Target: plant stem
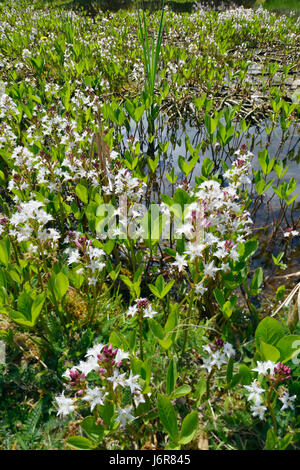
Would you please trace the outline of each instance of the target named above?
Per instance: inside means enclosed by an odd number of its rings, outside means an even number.
[[[191,291],[190,298],[189,306],[188,311],[186,316],[187,324],[189,321],[189,319],[193,303],[195,290],[194,291],[194,287]],[[184,332],[184,341],[181,354],[182,355],[184,354],[186,346],[188,334],[188,327],[187,327]]]
[[[206,384],[206,398],[208,401],[210,394],[210,381],[213,375],[214,371],[214,366],[208,376]]]
[[[139,318],[139,333],[140,339],[139,337],[140,343],[140,358],[142,362],[143,360],[144,355],[143,352],[143,318],[143,312],[141,312]]]

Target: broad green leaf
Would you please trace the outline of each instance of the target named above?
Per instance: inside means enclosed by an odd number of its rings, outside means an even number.
[[[78,274],[76,270],[77,269],[69,269],[68,276],[71,283],[76,289],[80,289],[81,286],[84,280],[84,276],[82,274]]]
[[[233,376],[233,378],[231,382],[231,388],[239,383],[243,385],[249,385],[252,381],[252,374],[250,368],[244,364],[241,364],[239,368],[239,372]]]
[[[175,357],[170,360],[169,366],[167,371],[166,390],[167,394],[170,395],[173,391],[176,385],[177,377],[177,370]]]
[[[178,321],[178,313],[176,308],[174,308],[170,313],[168,317],[167,321],[164,328],[166,334],[174,330],[177,325]]]
[[[265,361],[267,361],[269,360],[275,363],[279,360],[280,354],[279,350],[274,346],[266,343],[262,340],[260,342],[260,351]]]
[[[172,392],[171,397],[172,399],[176,399],[185,396],[191,392],[191,387],[188,385],[184,385],[177,388]]]
[[[102,441],[104,434],[104,427],[99,425],[95,425],[95,418],[92,416],[88,416],[82,421],[81,426],[88,438],[98,444]]]
[[[104,406],[99,406],[99,413],[105,424],[105,425],[109,427],[111,425],[111,421],[114,414],[115,410],[114,404],[106,400]]]
[[[250,291],[251,295],[257,295],[260,291],[260,289],[259,289],[263,281],[263,271],[261,267],[260,267],[258,268],[257,268],[251,281],[250,287]]]
[[[133,356],[131,359],[131,368],[134,375],[141,375],[141,370],[143,366],[143,362],[139,359],[138,358]]]
[[[129,277],[125,275],[121,275],[120,277],[122,281],[130,288],[128,289],[132,290],[134,285],[132,281],[128,278]]]
[[[257,240],[248,240],[243,246],[241,252],[243,262],[244,261],[248,260],[257,250],[258,248],[258,244]]]
[[[179,443],[183,445],[185,445],[191,441],[194,437],[197,431],[199,423],[198,413],[195,411],[193,411],[187,415],[183,420],[181,430]]]
[[[22,292],[18,298],[17,303],[17,307],[19,312],[24,315],[25,318],[29,321],[31,321],[31,307],[33,302],[31,296],[26,292]]]
[[[5,188],[6,182],[5,173],[4,175],[3,171],[0,170],[0,186],[4,186]]]
[[[280,354],[280,361],[284,363],[287,362],[300,353],[300,335],[288,335],[281,338],[276,345],[276,348],[279,350]]]
[[[40,293],[42,294],[37,295],[34,300],[31,307],[31,316],[33,324],[34,325],[35,325],[40,314],[42,310],[44,304],[45,298],[45,293]]]
[[[164,331],[160,324],[155,320],[151,318],[148,319],[148,320],[150,328],[155,337],[161,340],[163,340],[165,335],[164,336]]]
[[[215,164],[210,158],[206,157],[203,161],[201,169],[202,175],[206,178],[208,178],[213,169]]]
[[[200,403],[201,398],[206,394],[207,378],[203,375],[201,375],[200,380],[199,378],[198,382],[195,387],[196,392],[195,396]]]
[[[66,442],[71,448],[78,450],[90,450],[94,449],[97,445],[93,444],[93,442],[91,440],[81,436],[75,436],[68,438]]]
[[[151,357],[148,357],[143,363],[141,368],[141,372],[140,373],[143,379],[146,383],[146,385],[148,385],[150,384],[151,376],[151,369],[152,361]]]
[[[268,450],[274,450],[276,447],[278,440],[278,439],[273,429],[268,429],[266,440],[265,449]]]
[[[268,344],[275,345],[285,334],[284,330],[280,323],[276,319],[269,317],[265,317],[259,324],[256,330],[255,335],[255,343],[258,351],[260,347],[260,342],[261,340]]]
[[[8,273],[12,280],[16,282],[17,284],[21,284],[21,280],[20,276],[16,270],[11,267],[8,268]]]
[[[181,445],[171,442],[165,447],[165,450],[169,450],[171,451],[176,450],[180,450],[181,447],[179,446]]]
[[[87,188],[83,185],[82,184],[78,184],[75,189],[76,194],[81,201],[85,204],[89,203],[88,202],[88,192]]]
[[[149,288],[153,294],[154,295],[158,298],[161,299],[161,295],[157,288],[156,287],[156,286],[149,284],[148,285]]]
[[[284,450],[290,445],[293,440],[294,436],[294,433],[292,432],[287,434],[283,437],[284,438],[278,440],[277,449],[278,450]]]
[[[135,348],[136,344],[136,330],[134,329],[130,332],[128,342],[129,347],[129,351],[133,352]]]
[[[8,309],[8,314],[11,319],[17,323],[24,326],[28,327],[32,327],[33,325],[31,319],[27,318],[23,313],[12,309]]]
[[[216,300],[221,308],[224,306],[225,302],[224,294],[223,293],[219,288],[215,288],[213,292]]]
[[[69,287],[69,281],[66,275],[62,272],[60,272],[55,276],[53,285],[54,289],[54,293],[57,300],[61,300],[63,298],[67,291]]]
[[[109,337],[109,344],[111,344],[115,347],[120,348],[124,351],[124,350],[127,351],[128,349],[128,343],[125,337],[121,333],[114,331],[113,330]]]
[[[162,340],[158,338],[158,341],[161,346],[165,349],[167,350],[172,346],[173,342],[172,338],[171,336],[167,336]]]
[[[175,411],[173,406],[170,400],[166,397],[160,394],[158,396],[158,411],[161,422],[168,433],[171,439],[175,443],[177,443],[179,439],[177,419]]]
[[[106,254],[109,255],[110,255],[113,250],[113,249],[115,245],[115,240],[111,239],[113,240],[108,240],[103,246],[103,248]]]
[[[0,262],[6,266],[8,266],[10,262],[10,242],[8,238],[7,238],[0,240]]]
[[[167,285],[164,288],[161,293],[162,298],[164,298],[166,296],[173,286],[175,282],[175,280],[171,280],[173,281],[169,281]]]
[[[226,319],[229,319],[231,316],[233,312],[233,308],[230,301],[226,301],[222,308],[222,312]]]
[[[165,282],[164,284],[164,279],[162,275],[159,275],[156,280],[155,285],[158,290],[159,293],[161,294],[163,290],[164,286]]]

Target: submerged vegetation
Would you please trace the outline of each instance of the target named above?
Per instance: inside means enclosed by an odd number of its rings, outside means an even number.
[[[300,95],[299,50],[300,22],[297,14],[279,15],[262,8],[227,8],[223,11],[199,6],[190,13],[177,13],[167,6],[155,12],[139,9],[88,12],[50,3],[4,0],[0,5],[0,449],[152,449],[271,450],[300,449],[299,391],[300,317],[299,248],[299,105]]]

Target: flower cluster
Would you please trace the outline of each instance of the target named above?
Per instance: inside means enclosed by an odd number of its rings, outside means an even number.
[[[176,259],[173,264],[180,271],[198,258],[199,268],[203,275],[200,284],[195,286],[198,292],[202,293],[206,291],[205,279],[210,278],[215,279],[217,272],[228,272],[230,268],[230,263],[238,261],[240,257],[239,250],[239,245],[245,242],[248,235],[251,231],[249,226],[253,223],[248,212],[239,200],[238,187],[243,183],[248,182],[248,175],[250,164],[251,153],[242,147],[237,158],[230,169],[225,174],[229,181],[229,185],[223,188],[218,181],[212,180],[205,181],[191,191],[191,196],[196,200],[188,205],[184,215],[185,222],[176,230],[177,234],[184,235],[188,240],[184,254],[176,254]]]
[[[19,243],[21,242],[32,241],[29,249],[33,252],[37,250],[37,243],[44,244],[49,242],[52,249],[60,237],[60,233],[55,228],[47,228],[46,225],[49,221],[53,220],[53,217],[45,211],[43,203],[36,200],[30,200],[27,202],[22,202],[15,207],[17,209],[6,223],[10,228],[8,232],[11,237],[15,237]]]
[[[231,167],[231,168],[224,173],[224,178],[226,178],[230,181],[232,186],[236,187],[236,188],[243,184],[250,184],[251,182],[248,176],[250,169],[251,165],[251,161],[253,154],[248,149],[246,145],[242,145],[240,149],[235,152],[236,158]]]
[[[127,312],[127,316],[133,317],[136,315],[142,315],[142,317],[147,318],[153,318],[157,313],[154,309],[153,311],[152,305],[146,298],[142,298],[140,299],[136,299],[134,305],[130,306]]]
[[[8,120],[11,120],[13,115],[19,115],[20,113],[16,105],[10,96],[5,93],[1,94],[0,95],[0,119],[2,119],[6,117]]]
[[[108,195],[114,194],[119,197],[123,195],[127,196],[131,201],[137,201],[143,196],[146,184],[137,178],[132,176],[132,173],[126,168],[120,168],[115,171],[111,170],[108,176],[108,185],[102,188],[104,193]]]
[[[267,409],[267,408],[263,403],[262,399],[262,395],[266,390],[260,387],[257,382],[256,378],[251,384],[252,385],[245,385],[244,387],[250,392],[247,399],[249,401],[253,401],[253,403],[250,407],[253,417],[260,416],[258,417],[262,420],[264,419],[264,415]]]
[[[235,351],[231,344],[217,337],[213,344],[208,344],[202,348],[208,353],[208,357],[203,358],[203,363],[200,367],[204,369],[210,374],[215,367],[221,370],[222,365],[226,364],[230,358],[235,356]]]
[[[129,354],[118,348],[113,348],[112,345],[97,344],[89,349],[86,354],[86,360],[80,361],[78,365],[66,370],[62,377],[68,380],[66,390],[74,393],[74,397],[66,397],[64,392],[55,398],[58,405],[57,415],[61,415],[66,416],[78,408],[88,403],[92,413],[97,405],[104,406],[107,399],[116,407],[115,421],[120,423],[122,427],[137,418],[133,415],[134,405],[136,409],[139,404],[145,402],[139,381],[141,376],[132,374],[134,373],[129,368]],[[123,408],[121,406],[122,402],[121,395],[122,388],[130,391],[133,402],[134,403]],[[92,380],[93,386],[90,385],[91,372],[94,374]]]
[[[296,396],[290,396],[286,390],[279,389],[279,391],[276,391],[275,387],[282,384],[282,382],[289,380],[291,377],[291,369],[280,362],[276,363],[269,360],[267,361],[258,361],[256,367],[251,370],[255,372],[258,372],[259,376],[264,376],[266,380],[267,388],[263,388],[258,382],[258,379],[254,379],[250,385],[243,385],[249,393],[247,400],[253,403],[250,407],[253,417],[257,416],[263,421],[266,412],[271,405],[270,402],[271,393],[275,390],[276,398],[279,393],[279,399],[283,404],[281,410],[288,408],[293,409],[293,402],[296,398]]]
[[[270,380],[275,381],[273,382],[277,383],[283,382],[291,378],[291,371],[290,367],[285,365],[280,362],[278,362],[278,363],[274,368],[273,373],[271,378],[270,376]]]
[[[12,146],[16,144],[17,138],[17,137],[12,130],[11,126],[10,126],[6,123],[3,121],[4,122],[0,122],[0,149],[5,147],[6,145],[10,145]]]
[[[64,250],[68,257],[68,265],[78,264],[79,268],[76,270],[77,274],[86,273],[90,285],[94,285],[96,284],[100,273],[102,272],[106,265],[105,260],[105,251],[93,245],[93,241],[88,239],[87,237],[77,232],[70,231],[64,241],[69,246]],[[81,264],[82,267],[79,266]]]
[[[269,360],[264,362],[258,361],[256,368],[252,369],[260,374],[264,375],[266,377],[276,385],[287,380],[291,378],[291,371],[290,367],[283,364],[281,362],[275,363]]]

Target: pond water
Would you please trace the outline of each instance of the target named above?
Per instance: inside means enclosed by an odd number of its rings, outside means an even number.
[[[285,248],[283,230],[297,221],[300,216],[300,183],[299,179],[300,147],[300,130],[297,122],[293,122],[284,136],[279,122],[270,133],[266,131],[271,122],[261,119],[257,125],[251,125],[247,132],[239,137],[234,137],[228,145],[220,151],[204,145],[199,152],[199,161],[190,176],[190,183],[195,182],[195,176],[199,175],[204,158],[208,157],[215,162],[215,171],[221,170],[220,159],[222,158],[230,165],[234,157],[234,152],[245,143],[254,155],[252,165],[254,170],[259,169],[258,152],[267,147],[269,159],[281,160],[290,166],[284,177],[285,182],[293,178],[298,179],[296,189],[293,194],[298,193],[291,212],[291,205],[283,218],[279,235],[272,237],[273,227],[281,209],[279,199],[274,196],[272,188],[266,192],[253,216],[256,231],[260,233],[260,248],[254,260],[253,267],[263,266],[270,275],[274,267],[271,254],[276,255]],[[156,144],[169,142],[169,146],[165,156],[161,158],[158,176],[154,186],[152,186],[150,200],[160,201],[160,194],[167,194],[171,195],[174,190],[165,176],[173,167],[178,178],[178,184],[183,176],[178,164],[179,155],[188,157],[185,142],[186,135],[194,148],[207,138],[205,128],[188,121],[182,122],[179,118],[176,122],[168,123],[168,116],[161,116],[157,122]],[[233,2],[228,0],[212,0],[201,2],[193,2],[181,0],[166,0],[165,3],[175,12],[191,12],[198,8],[202,8],[222,10],[242,6],[246,8],[256,8],[260,6],[286,14],[292,10],[299,14],[300,10],[300,0],[237,0]],[[132,0],[97,0],[92,2],[85,0],[73,0],[72,5],[91,6],[91,3],[105,10],[116,11],[121,8],[135,9],[136,2]],[[141,151],[146,155],[148,150],[147,135],[147,123],[145,117],[138,127],[133,123],[129,132],[124,132],[124,142],[120,151],[125,152],[127,138],[131,135],[138,139],[141,145]],[[300,256],[300,247],[299,236],[293,242],[293,250],[288,262],[288,272],[294,272],[299,270]],[[249,68],[248,72],[253,84],[260,80],[261,70],[261,64],[253,63]],[[161,8],[161,0],[146,0],[138,3],[148,9],[155,10]],[[299,79],[297,75],[288,79],[293,81],[290,87],[291,93],[287,98],[294,102],[295,88],[299,90],[299,85],[294,85]],[[273,83],[276,84],[276,76]]]
[[[223,171],[219,160],[223,159],[229,166],[234,158],[234,152],[243,145],[247,146],[254,155],[252,165],[254,170],[260,169],[258,158],[258,152],[266,148],[270,159],[281,160],[289,167],[282,181],[289,181],[292,177],[296,178],[299,174],[300,152],[300,129],[297,123],[292,124],[284,134],[279,124],[275,125],[273,130],[267,133],[267,129],[271,127],[271,121],[266,120],[260,125],[250,126],[246,133],[235,137],[221,150],[216,147],[204,146],[199,153],[199,160],[190,176],[190,183],[193,184],[196,176],[200,175],[202,162],[208,156],[215,164],[214,171]],[[181,155],[188,159],[189,155],[186,148],[185,139],[187,135],[190,143],[194,148],[208,138],[204,126],[197,127],[190,122],[179,122],[168,124],[166,116],[157,121],[157,140],[162,144],[169,142],[168,150],[160,162],[160,181],[158,182],[159,190],[154,192],[152,199],[159,199],[159,193],[171,194],[171,185],[164,175],[174,169],[177,176],[182,178],[182,173],[178,165],[178,157]],[[125,151],[127,139],[131,135],[138,139],[141,145],[141,152],[146,154],[148,149],[147,138],[147,122],[145,117],[138,127],[132,121],[130,130],[125,137],[122,150]],[[296,209],[300,209],[300,181],[298,180],[295,192],[298,194],[296,200]],[[279,202],[272,201],[272,209],[277,210]],[[272,190],[266,191],[266,197],[272,194]],[[234,128],[239,132],[239,125]],[[221,122],[226,124],[222,117]]]
[[[208,157],[215,162],[214,171],[222,170],[220,159],[226,161],[229,166],[235,157],[234,153],[241,145],[246,144],[253,154],[252,167],[255,171],[259,169],[258,152],[266,148],[270,159],[283,160],[284,165],[288,165],[288,169],[282,180],[289,181],[291,177],[297,179],[297,186],[294,194],[298,194],[293,208],[289,205],[289,209],[283,218],[280,228],[274,237],[274,227],[275,223],[281,215],[280,200],[274,196],[272,188],[266,191],[257,209],[252,214],[255,233],[259,233],[260,245],[257,253],[253,260],[253,268],[262,266],[271,279],[274,271],[274,265],[272,259],[272,253],[276,256],[284,250],[285,240],[282,235],[284,230],[300,218],[300,183],[299,179],[300,147],[300,129],[297,123],[292,123],[287,131],[283,134],[280,124],[275,125],[273,130],[269,133],[265,130],[272,124],[266,120],[259,125],[250,126],[247,132],[238,137],[234,136],[230,143],[221,150],[207,146],[199,151],[199,160],[188,178],[192,186],[195,181],[195,177],[201,175],[201,166],[204,158]],[[178,164],[178,157],[181,155],[188,159],[189,155],[186,149],[185,140],[187,135],[190,143],[194,148],[199,144],[207,139],[205,126],[197,127],[190,122],[183,123],[179,121],[169,124],[166,116],[157,121],[157,141],[163,144],[169,142],[168,152],[160,160],[159,174],[151,192],[149,200],[160,202],[160,194],[167,194],[172,196],[176,187],[172,187],[165,175],[173,169],[178,177],[177,183],[181,185],[183,176]],[[132,121],[130,130],[124,134],[122,153],[126,150],[128,139],[130,135],[138,139],[141,145],[141,152],[147,154],[148,148],[146,132],[148,127],[145,117],[138,126]],[[299,271],[300,259],[300,240],[297,236],[292,243],[293,248],[288,261],[288,268],[285,272],[291,274]],[[277,284],[275,280],[270,288],[272,293]],[[254,188],[250,186],[248,188],[250,193]],[[267,178],[274,177],[274,173]],[[255,189],[252,194],[255,198]],[[235,130],[239,130],[238,124]],[[292,283],[296,279],[292,278]]]
[[[276,10],[285,14],[291,11],[300,12],[300,4],[299,0],[237,0],[233,1],[229,0],[208,0],[200,1],[178,0],[165,0],[165,5],[168,5],[174,12],[191,12],[199,8],[204,8],[220,10],[242,6],[245,8],[254,8],[260,6],[272,10]],[[145,9],[154,10],[161,8],[161,0],[139,0],[138,2],[135,0],[71,0],[64,3],[76,7],[82,7],[91,12],[96,12],[97,8],[100,8],[104,10],[115,11],[124,8],[130,9],[135,8],[137,3],[144,7]]]

